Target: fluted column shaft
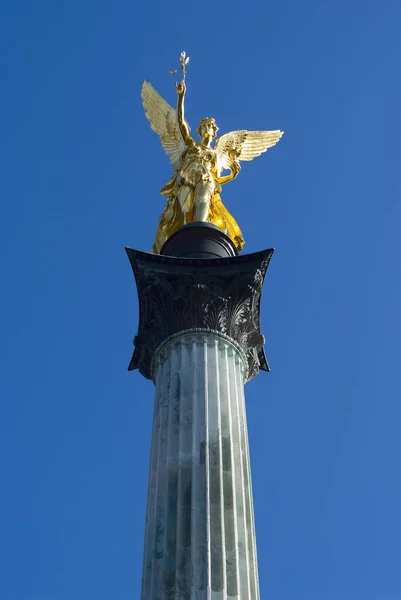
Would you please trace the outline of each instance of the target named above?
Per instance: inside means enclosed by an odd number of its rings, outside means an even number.
[[[246,359],[236,343],[216,333],[187,332],[166,343],[156,354],[153,368],[156,385],[145,539],[142,591],[141,600],[259,600],[254,520],[244,393]]]

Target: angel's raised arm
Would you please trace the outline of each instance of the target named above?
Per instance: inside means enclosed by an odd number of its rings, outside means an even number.
[[[190,128],[188,124],[185,119],[184,112],[184,99],[186,90],[186,86],[184,80],[180,83],[176,84],[177,94],[178,92],[177,111],[177,118],[180,131],[183,139],[187,146],[192,140],[190,133]]]

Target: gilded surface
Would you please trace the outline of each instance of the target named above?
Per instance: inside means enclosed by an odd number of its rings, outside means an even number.
[[[218,128],[213,118],[202,118],[197,131],[200,138],[199,142],[192,137],[189,126],[185,118],[184,101],[186,93],[185,70],[189,58],[182,52],[180,61],[184,77],[180,83],[176,84],[177,94],[177,110],[170,106],[148,82],[144,81],[142,87],[142,101],[152,129],[159,135],[164,149],[169,156],[174,172],[173,176],[161,190],[161,194],[167,197],[167,204],[161,215],[153,249],[153,253],[159,253],[164,242],[183,225],[195,221],[210,222],[226,233],[234,242],[239,252],[243,248],[244,241],[240,229],[236,221],[221,202],[220,195],[222,185],[234,179],[240,171],[240,161],[249,161],[258,156],[277,143],[283,134],[281,130],[269,131],[253,131],[241,130],[228,133],[217,139],[212,147]],[[223,171],[229,171],[228,175],[223,175]]]

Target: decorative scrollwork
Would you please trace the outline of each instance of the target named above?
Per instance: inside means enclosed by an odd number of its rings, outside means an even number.
[[[151,363],[155,352],[165,340],[181,332],[197,329],[220,333],[235,341],[243,351],[247,359],[248,379],[256,375],[260,369],[269,370],[263,349],[264,338],[260,331],[260,300],[263,282],[273,250],[221,260],[211,259],[187,259],[183,261],[177,258],[151,255],[133,250],[127,249],[138,287],[140,314],[139,332],[134,341],[135,349],[129,370],[138,368],[146,378],[152,378]]]

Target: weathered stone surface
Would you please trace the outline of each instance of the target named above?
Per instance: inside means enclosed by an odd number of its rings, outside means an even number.
[[[220,334],[193,332],[183,334],[168,342],[157,352],[154,361],[154,374],[156,389],[151,453],[141,600],[259,600],[259,591],[248,441],[244,395],[244,381],[248,367],[246,355]]]
[[[177,258],[160,255],[150,254],[126,248],[135,275],[139,296],[140,316],[138,333],[134,340],[135,349],[129,368],[130,370],[138,368],[146,378],[155,378],[152,369],[152,359],[161,345],[173,336],[189,330],[215,331],[239,346],[246,355],[246,381],[256,375],[260,369],[270,370],[263,350],[264,338],[260,330],[260,300],[263,282],[273,250],[271,249],[252,254],[219,259],[207,259]]]

